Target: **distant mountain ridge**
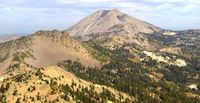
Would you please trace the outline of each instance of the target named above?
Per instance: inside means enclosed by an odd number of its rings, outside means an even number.
[[[161,30],[160,28],[153,26],[153,25],[146,22],[132,17],[127,14],[123,13],[116,9],[112,9],[114,10],[99,10],[92,14],[88,16],[79,22],[68,29],[66,30],[68,31],[70,36],[77,37],[83,37],[83,38],[93,34],[93,35],[97,35],[99,33],[110,31],[117,26],[119,27],[119,26],[126,30],[131,32],[134,34],[141,32],[148,33],[157,32]]]
[[[8,41],[19,38],[21,36],[14,34],[10,34],[8,35],[0,35],[0,43]]]

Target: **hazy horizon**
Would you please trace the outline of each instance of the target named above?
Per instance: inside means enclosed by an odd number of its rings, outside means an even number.
[[[136,18],[143,20],[161,28],[173,30],[199,29],[200,29],[200,13],[199,8],[200,2],[196,0],[187,0],[189,1],[181,0],[175,0],[171,1],[165,0],[159,1],[161,0],[101,0],[95,0],[91,1],[83,0],[57,0],[53,1],[45,0],[41,1],[37,0],[18,0],[14,1],[10,0],[5,0],[7,1],[0,0],[0,22],[1,20],[0,27],[0,35],[7,34],[30,34],[35,32],[39,30],[54,30],[52,29],[64,30],[76,23],[80,20],[89,15],[97,10],[106,9],[117,9],[130,15]]]

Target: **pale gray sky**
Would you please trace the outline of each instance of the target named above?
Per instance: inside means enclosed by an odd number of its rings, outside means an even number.
[[[24,33],[32,33],[39,30],[46,29],[57,29],[62,30],[66,29],[86,16],[92,13],[97,10],[102,9],[112,9],[116,8],[126,13],[139,19],[141,19],[160,27],[168,29],[178,30],[189,29],[200,29],[200,0],[0,0],[0,34],[4,34],[17,33],[17,34]]]

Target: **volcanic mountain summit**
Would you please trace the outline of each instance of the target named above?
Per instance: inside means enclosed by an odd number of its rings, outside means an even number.
[[[151,33],[157,31],[161,30],[160,29],[144,21],[137,19],[126,14],[116,9],[112,9],[114,10],[99,10],[85,18],[67,30],[71,36],[76,37],[83,37],[91,35],[95,35],[100,33],[109,31],[116,27],[119,27],[133,33],[134,34],[140,32],[147,33]]]

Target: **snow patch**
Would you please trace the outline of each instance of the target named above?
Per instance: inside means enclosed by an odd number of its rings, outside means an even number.
[[[169,57],[164,57],[155,53],[147,51],[143,51],[143,53],[152,58],[152,59],[157,61],[158,62],[162,62],[166,63],[170,65],[175,65],[181,67],[183,67],[187,65],[187,64],[184,60],[180,59],[176,59],[174,60]]]
[[[192,84],[188,85],[188,88],[196,90],[198,90],[197,84]]]
[[[176,34],[175,32],[166,31],[162,34],[165,35],[167,35],[172,36]]]
[[[185,61],[181,59],[177,59],[175,63],[178,65],[176,66],[183,67],[181,66],[186,66],[187,65]]]

